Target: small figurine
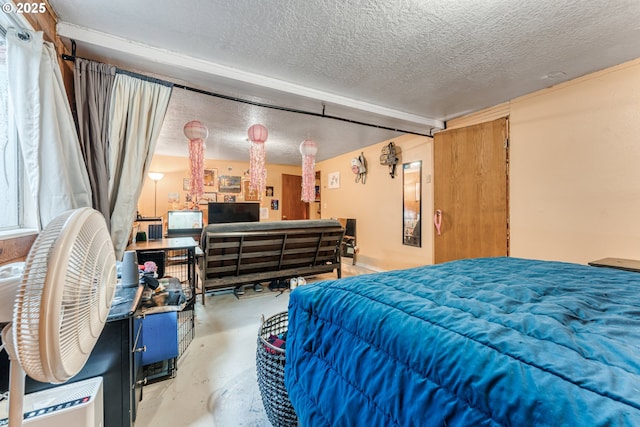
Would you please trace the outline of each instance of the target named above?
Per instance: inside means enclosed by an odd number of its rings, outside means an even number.
[[[395,178],[396,168],[399,161],[399,150],[392,141],[390,143],[382,148],[380,159],[380,164],[389,166],[389,173],[391,178]]]
[[[357,183],[361,180],[362,184],[365,184],[367,168],[366,170],[366,160],[362,152],[357,158],[351,158],[351,168],[354,174],[356,174],[355,182]]]

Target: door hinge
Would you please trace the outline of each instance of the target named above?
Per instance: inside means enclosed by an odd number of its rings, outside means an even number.
[[[509,139],[508,137],[504,139],[504,147],[506,150],[509,146]]]

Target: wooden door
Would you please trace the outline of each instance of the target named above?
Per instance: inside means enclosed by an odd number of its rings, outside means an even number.
[[[436,133],[434,140],[434,215],[441,211],[440,233],[434,228],[434,262],[439,263],[459,259],[508,255],[508,120],[504,118],[490,122],[458,129]]]
[[[281,207],[283,220],[290,220],[309,219],[309,204],[302,201],[301,197],[302,177],[297,175],[292,175],[282,174],[282,202]]]

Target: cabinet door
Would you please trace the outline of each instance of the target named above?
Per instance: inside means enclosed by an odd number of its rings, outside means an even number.
[[[143,320],[143,327],[144,345],[146,349],[142,356],[142,364],[147,365],[175,358],[179,356],[177,329],[177,311],[147,315]]]

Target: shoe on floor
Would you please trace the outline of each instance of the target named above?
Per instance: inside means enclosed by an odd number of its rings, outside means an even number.
[[[253,288],[255,292],[262,292],[263,290],[263,286],[259,283],[255,283],[257,284],[254,284]]]
[[[234,293],[236,296],[240,295],[244,295],[245,291],[243,286],[239,286],[234,289]]]

